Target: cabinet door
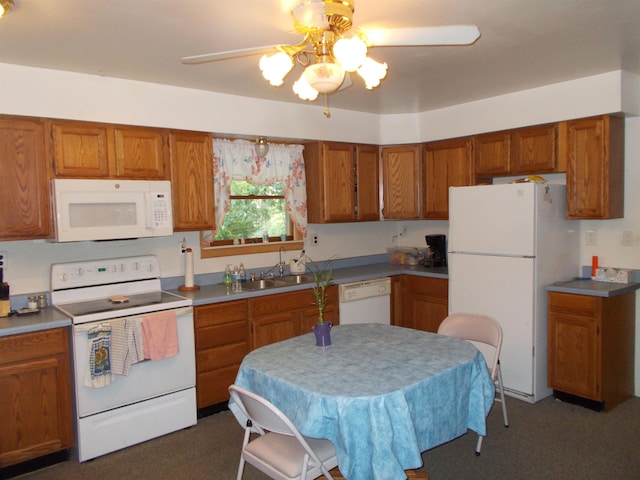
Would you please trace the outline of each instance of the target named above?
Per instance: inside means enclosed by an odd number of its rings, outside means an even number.
[[[423,215],[424,219],[448,219],[449,205],[449,186],[464,186],[473,184],[472,167],[472,140],[468,138],[427,143],[425,147],[424,174],[422,182],[424,187],[423,200],[424,198]]]
[[[380,219],[379,202],[379,159],[377,146],[363,145],[357,145],[355,149],[356,161],[356,194],[357,216],[357,221],[376,221]]]
[[[168,156],[168,142],[165,131],[158,129],[135,127],[114,127],[116,176],[134,179],[169,179]]]
[[[557,146],[557,128],[555,124],[550,124],[512,130],[511,135],[511,166],[510,173],[514,175],[552,172],[556,169],[558,149]]]
[[[623,120],[617,117],[603,116],[569,121],[566,125],[566,149],[568,158],[567,169],[567,214],[569,218],[580,219],[599,219],[620,218],[624,217],[624,127]]]
[[[602,401],[600,390],[601,380],[599,337],[599,331],[596,319],[588,317],[550,312],[549,316],[548,329],[549,344],[548,349],[548,383],[550,388],[597,401]]]
[[[215,222],[214,211],[213,165],[212,134],[206,133],[173,131],[170,135],[172,193],[174,230],[181,231],[207,230],[213,228]]]
[[[508,175],[510,171],[510,133],[507,131],[478,135],[474,137],[474,148],[475,174],[479,176]]]
[[[254,349],[277,342],[291,338],[297,335],[300,327],[297,323],[297,312],[293,311],[283,311],[280,312],[254,318],[252,321],[252,348]]]
[[[0,426],[0,468],[19,463],[69,448],[73,445],[72,409],[71,404],[70,367],[68,349],[68,330],[60,328],[39,332],[3,337],[0,341],[0,405]]]
[[[403,311],[404,315],[403,326],[426,331],[436,333],[441,322],[445,319],[448,314],[448,280],[428,277],[406,276],[404,280],[403,303]]]
[[[11,240],[48,238],[53,236],[50,203],[49,171],[45,159],[44,128],[42,122],[19,119],[1,118],[0,126],[0,240]]]
[[[381,151],[383,195],[383,218],[388,219],[420,219],[420,184],[421,180],[420,145],[403,145],[405,146],[382,147]]]
[[[354,149],[352,144],[330,143],[322,143],[322,166],[323,204],[323,220],[328,223],[339,222],[355,221],[355,186],[354,163]]]
[[[89,178],[108,178],[112,169],[109,165],[114,162],[109,146],[111,142],[110,138],[112,134],[107,125],[78,122],[56,122],[50,123],[49,127],[53,153],[54,165],[54,173],[56,177]]]

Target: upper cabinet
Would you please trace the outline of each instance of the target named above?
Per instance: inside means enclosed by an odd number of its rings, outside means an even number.
[[[556,124],[547,124],[499,132],[494,132],[475,136],[473,140],[474,150],[475,174],[479,177],[501,176],[556,172],[562,170],[558,155],[558,129]]]
[[[179,131],[171,131],[170,136],[170,154],[174,231],[191,231],[212,229],[215,222],[214,208],[213,157],[212,134],[208,133]]]
[[[383,218],[388,219],[420,219],[420,198],[421,149],[420,145],[381,146],[383,209]]]
[[[570,219],[603,219],[622,218],[624,214],[624,121],[621,117],[599,116],[590,118],[574,120],[566,122],[566,132],[561,139],[566,142],[562,149],[566,149],[567,161],[567,214]]]
[[[55,120],[47,122],[49,151],[53,159],[54,176],[73,178],[116,178],[158,180],[169,179],[168,133],[162,129],[101,124],[75,121],[63,121]]]
[[[473,169],[473,142],[471,138],[461,138],[427,143],[424,147],[424,163],[422,183],[423,187],[423,218],[444,220],[448,219],[449,187],[454,186],[465,186],[474,184]]]
[[[305,144],[304,152],[307,195],[308,223],[332,223],[379,220],[378,185],[379,181],[378,166],[378,146],[331,142],[314,142]]]
[[[0,125],[0,240],[12,240],[49,238],[53,236],[50,202],[49,171],[46,161],[43,123],[37,119],[10,117],[1,117]]]

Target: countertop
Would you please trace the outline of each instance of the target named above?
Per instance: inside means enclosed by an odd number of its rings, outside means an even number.
[[[369,280],[378,278],[405,274],[428,277],[448,279],[448,269],[444,267],[433,268],[385,263],[373,264],[333,269],[333,283],[338,285],[346,283]],[[275,294],[312,288],[313,283],[304,283],[283,287],[273,288],[257,291],[245,291],[237,293],[231,292],[227,293],[226,287],[220,284],[204,285],[198,291],[181,291],[175,288],[167,291],[192,299],[194,306]]]
[[[605,297],[611,297],[628,293],[636,290],[640,287],[640,283],[630,283],[626,284],[620,283],[594,281],[590,278],[579,278],[569,281],[557,282],[547,287],[547,291],[581,295]]]
[[[333,282],[337,284],[368,280],[382,277],[405,274],[448,279],[448,271],[446,267],[431,268],[383,263],[373,264],[333,269]],[[0,318],[0,337],[60,327],[66,327],[71,325],[71,319],[52,307],[48,307],[36,314],[21,316],[16,315]],[[204,285],[197,291],[181,291],[177,289],[165,289],[168,291],[192,299],[194,306],[287,292],[311,288],[313,283],[305,283],[283,287],[267,289],[260,291],[248,291],[227,294],[226,288],[221,284]]]

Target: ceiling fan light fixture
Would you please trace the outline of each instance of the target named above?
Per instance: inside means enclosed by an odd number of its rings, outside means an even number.
[[[266,156],[269,150],[269,145],[268,141],[266,137],[258,137],[255,141],[254,149],[257,156],[263,158]]]
[[[311,86],[307,80],[304,71],[299,78],[294,84],[292,88],[294,92],[299,98],[303,100],[314,101],[318,96],[319,92]]]
[[[273,86],[279,86],[283,84],[284,78],[290,71],[294,65],[293,61],[290,56],[283,52],[280,51],[272,55],[264,55],[260,58],[259,66],[265,79]]]
[[[367,46],[359,37],[352,37],[350,38],[342,38],[337,41],[333,47],[333,54],[336,59],[343,67],[348,72],[355,72],[365,61],[367,54]]]
[[[332,63],[322,62],[310,65],[304,70],[304,75],[309,85],[320,93],[328,93],[333,92],[338,89],[344,80],[345,76],[345,70],[339,63]]]
[[[366,88],[370,90],[378,86],[387,73],[387,64],[378,62],[368,57],[367,57],[362,65],[357,71],[359,75],[365,82]]]
[[[4,16],[4,15],[10,11],[14,4],[14,0],[0,0],[0,17]]]

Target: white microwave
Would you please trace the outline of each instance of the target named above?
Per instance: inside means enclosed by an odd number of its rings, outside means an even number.
[[[52,180],[56,238],[57,242],[124,239],[173,235],[171,185],[169,181],[111,180],[57,179]]]

